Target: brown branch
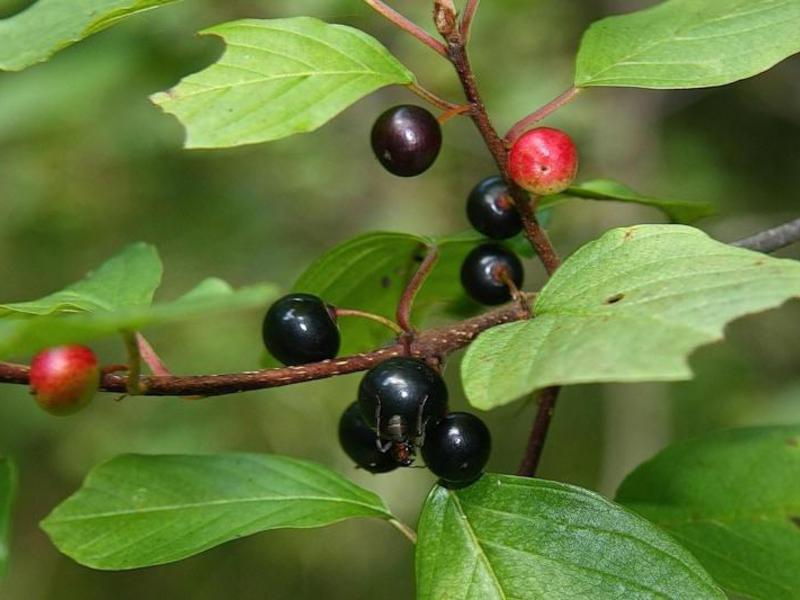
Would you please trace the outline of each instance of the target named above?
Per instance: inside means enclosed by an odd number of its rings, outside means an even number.
[[[548,274],[552,275],[560,266],[561,260],[545,231],[538,223],[530,196],[515,183],[510,176],[508,168],[508,148],[493,126],[478,88],[466,48],[465,36],[461,35],[456,39],[448,40],[448,53],[461,82],[468,102],[473,105],[473,110],[470,114],[509,189],[523,224],[525,235],[537,253]],[[536,468],[554,410],[560,388],[550,388],[546,395],[546,402],[540,402],[539,408],[523,462],[533,466],[524,470],[527,476],[534,476]],[[516,360],[511,355],[507,360]]]
[[[283,386],[366,370],[391,357],[405,355],[404,345],[399,342],[390,346],[368,353],[350,356],[297,367],[288,367],[230,374],[186,376],[157,376],[140,378],[139,382],[145,396],[214,396]],[[513,304],[449,326],[420,332],[410,344],[411,355],[425,358],[445,356],[470,344],[480,333],[497,325],[527,318],[527,312],[518,304]],[[29,385],[29,367],[0,361],[0,383]],[[103,376],[101,390],[116,393],[127,393],[128,377],[110,373]]]
[[[553,415],[560,387],[552,387],[544,389],[540,394],[538,401],[538,408],[525,453],[517,472],[518,476],[532,477],[536,474]]]
[[[405,333],[410,333],[414,330],[411,321],[411,312],[415,298],[438,261],[440,253],[436,246],[428,246],[426,254],[410,281],[407,284],[403,292],[397,307],[396,316],[396,321]]]

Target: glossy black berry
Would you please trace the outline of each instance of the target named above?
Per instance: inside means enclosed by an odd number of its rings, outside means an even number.
[[[285,296],[274,303],[268,311],[263,322],[262,333],[266,348],[273,356],[285,365],[293,366],[306,364],[334,358],[338,352],[340,344],[340,334],[331,308],[316,296],[298,293]]]
[[[338,432],[340,444],[345,453],[360,467],[372,473],[384,473],[396,469],[399,465],[394,459],[391,453],[379,450],[377,443],[377,434],[365,421],[359,406],[358,402],[353,402],[345,411],[340,419]]]
[[[468,483],[477,479],[481,474],[488,461],[491,451],[491,434],[481,419],[469,413],[455,412],[444,417],[438,424],[428,429],[422,449],[422,454],[428,468],[436,475],[447,482],[458,483]]]
[[[437,120],[428,110],[412,105],[401,105],[387,110],[378,118],[373,127],[371,137],[372,148],[379,161],[389,172],[402,177],[411,177],[424,173],[435,161],[442,146],[442,130]]]
[[[474,229],[492,239],[506,239],[517,235],[522,229],[522,222],[510,196],[508,186],[500,176],[492,176],[483,180],[475,186],[468,197],[467,206],[467,216]]]
[[[462,264],[461,275],[461,281],[465,290],[473,299],[482,304],[491,305],[503,304],[511,299],[511,293],[507,284],[503,280],[501,273],[505,272],[518,289],[522,286],[524,275],[522,264],[515,254],[499,244],[487,243],[477,247],[469,253]]]
[[[448,392],[441,375],[422,361],[413,358],[397,357],[388,360],[372,368],[362,380],[359,389],[358,400],[363,416],[369,425],[379,429],[381,437],[387,440],[399,441],[404,439],[413,440],[421,435],[425,426],[437,421],[447,413]]]

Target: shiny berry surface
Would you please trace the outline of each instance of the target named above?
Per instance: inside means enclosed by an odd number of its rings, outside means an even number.
[[[49,413],[60,416],[67,415],[77,412],[88,404],[97,392],[100,384],[100,371],[96,355],[92,350],[83,346],[71,345],[50,348],[39,353],[33,358],[30,369],[30,383],[32,391],[38,404]]]
[[[509,288],[500,275],[505,272],[517,288],[521,288],[524,278],[524,272],[523,267],[519,259],[515,254],[499,244],[487,243],[477,247],[469,253],[462,264],[461,275],[461,282],[465,290],[473,299],[482,304],[489,305],[497,305],[510,301],[512,296]]]
[[[494,239],[506,239],[517,235],[522,229],[522,222],[510,196],[508,187],[500,176],[491,176],[478,183],[469,195],[467,203],[467,216],[473,228],[487,237]]]
[[[422,424],[436,422],[447,412],[448,394],[446,386],[440,374],[419,359],[396,356],[374,367],[364,376],[359,387],[358,400],[363,415],[368,424],[373,427],[378,427],[377,416],[380,407],[380,436],[385,439],[396,439],[403,437],[410,439],[417,437],[421,418]],[[399,417],[402,435],[398,435],[397,429],[391,426],[392,417]]]
[[[371,135],[372,148],[378,160],[392,174],[403,177],[411,177],[419,175],[430,168],[438,156],[442,143],[442,133],[440,125],[434,116],[423,108],[411,105],[401,105],[390,109],[383,113],[374,124]]]
[[[491,451],[491,434],[481,419],[469,413],[457,412],[446,416],[436,425],[428,429],[422,451],[422,455],[428,468],[436,475],[447,482],[458,483],[469,483],[479,478],[488,461]]]
[[[268,351],[283,364],[290,366],[296,366],[334,358],[339,351],[340,343],[340,333],[331,308],[315,295],[297,293],[285,296],[274,303],[268,311],[263,322],[262,331],[263,340]]]
[[[394,470],[399,466],[390,452],[381,452],[377,445],[377,433],[365,422],[358,402],[353,402],[342,415],[339,423],[338,432],[340,444],[345,453],[351,458],[356,465],[372,473],[384,473]]]
[[[557,129],[542,127],[526,132],[514,144],[509,154],[508,163],[510,175],[519,186],[528,191],[540,195],[550,195],[559,193],[567,189],[576,177],[579,161],[576,147],[569,135]]]

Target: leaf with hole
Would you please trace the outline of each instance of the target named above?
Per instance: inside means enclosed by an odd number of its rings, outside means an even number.
[[[653,524],[592,492],[562,483],[503,475],[486,474],[476,483],[464,489],[452,490],[437,486],[429,495],[420,518],[416,562],[417,587],[419,600],[490,600],[497,599],[542,600],[554,598],[631,599],[688,598],[693,600],[722,599],[726,597],[691,554]]]
[[[248,19],[217,25],[200,33],[220,36],[227,44],[223,56],[208,68],[185,78],[173,89],[152,95],[151,100],[165,111],[176,116],[187,129],[186,148],[219,148],[270,141],[317,129],[352,104],[373,91],[392,84],[407,85],[414,81],[413,75],[374,38],[354,28],[329,24],[309,17],[270,20]]]
[[[665,89],[699,88],[724,85],[762,73],[793,54],[800,52],[800,4],[795,0],[670,0],[639,12],[607,18],[592,25],[584,36],[578,53],[575,83],[577,87],[614,86]]]
[[[83,565],[104,570],[132,569],[177,561],[238,538],[273,529],[319,527],[356,517],[369,517],[389,520],[393,517],[378,496],[353,484],[325,467],[303,460],[271,455],[239,454],[189,456],[171,455],[150,456],[123,455],[95,468],[87,477],[81,489],[57,507],[42,523],[43,528],[60,551]]]
[[[0,70],[17,71],[49,58],[58,51],[108,27],[132,15],[177,1],[175,0],[38,0],[31,6],[19,13],[0,21]]]
[[[800,294],[800,262],[778,259],[715,241],[699,230],[679,225],[643,225],[613,230],[583,247],[568,259],[544,287],[534,305],[534,319],[500,326],[483,333],[469,349],[462,364],[462,376],[469,401],[482,410],[500,406],[546,386],[599,382],[673,381],[692,378],[688,358],[696,348],[722,339],[725,325],[737,318],[776,307]]]
[[[788,600],[797,598],[800,590],[800,426],[785,426],[722,431],[670,446],[632,472],[620,486],[615,500],[662,527],[694,554],[718,583],[734,596],[767,600]]]

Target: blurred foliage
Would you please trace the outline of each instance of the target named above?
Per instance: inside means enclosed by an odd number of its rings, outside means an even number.
[[[162,297],[173,297],[207,275],[220,275],[236,286],[272,280],[287,288],[309,262],[333,245],[367,230],[386,229],[436,235],[465,229],[463,203],[477,176],[492,173],[491,161],[468,120],[450,122],[441,159],[424,178],[394,179],[377,166],[366,142],[373,119],[392,103],[416,101],[405,89],[390,89],[365,99],[319,132],[270,144],[224,151],[181,151],[181,127],[150,104],[146,97],[209,63],[222,49],[218,41],[192,35],[199,29],[233,18],[310,15],[363,28],[379,37],[430,87],[449,99],[461,97],[450,67],[404,33],[395,31],[357,0],[278,0],[271,2],[194,0],[140,15],[61,53],[50,62],[19,73],[0,75],[0,300],[10,302],[39,297],[60,288],[132,241],[145,240],[160,248],[168,275]],[[0,598],[13,600],[171,597],[201,600],[221,598],[370,598],[390,592],[395,599],[413,596],[412,554],[407,542],[386,524],[358,520],[322,530],[274,532],[235,542],[181,563],[142,571],[106,573],[87,570],[60,556],[37,527],[38,520],[75,488],[91,466],[121,452],[269,451],[319,460],[383,494],[395,511],[413,523],[433,479],[424,469],[374,477],[353,471],[334,439],[338,415],[353,398],[358,375],[283,389],[203,401],[137,398],[117,402],[108,394],[79,416],[59,421],[40,412],[22,387],[0,387],[0,452],[18,459],[21,483],[8,578],[0,583]],[[591,90],[550,120],[575,135],[583,154],[582,178],[612,177],[650,195],[715,201],[721,214],[699,224],[721,240],[734,239],[796,216],[796,174],[800,168],[800,60],[795,57],[763,76],[727,88],[681,92]],[[581,386],[567,390],[557,412],[541,475],[612,493],[626,472],[669,442],[719,428],[756,423],[792,423],[800,420],[799,304],[776,311],[740,321],[729,328],[729,342],[700,350],[692,360],[698,379],[680,384]],[[581,3],[552,0],[511,0],[481,5],[472,45],[475,67],[498,126],[504,128],[569,86],[579,35],[593,19],[652,3],[612,0]],[[155,330],[148,336],[174,371],[184,373],[248,369],[259,364],[261,315],[257,312]],[[576,200],[554,209],[550,233],[564,254],[613,226],[662,220],[658,213],[642,207]],[[496,441],[492,470],[514,471],[535,409],[532,403],[519,403],[487,415]],[[395,4],[422,23],[429,22],[429,2]],[[122,347],[112,342],[95,347],[108,363],[122,358]],[[30,3],[23,0],[0,0],[0,15],[8,15]],[[447,370],[456,406],[462,407],[455,363]],[[530,262],[530,287],[541,284],[541,270]]]

